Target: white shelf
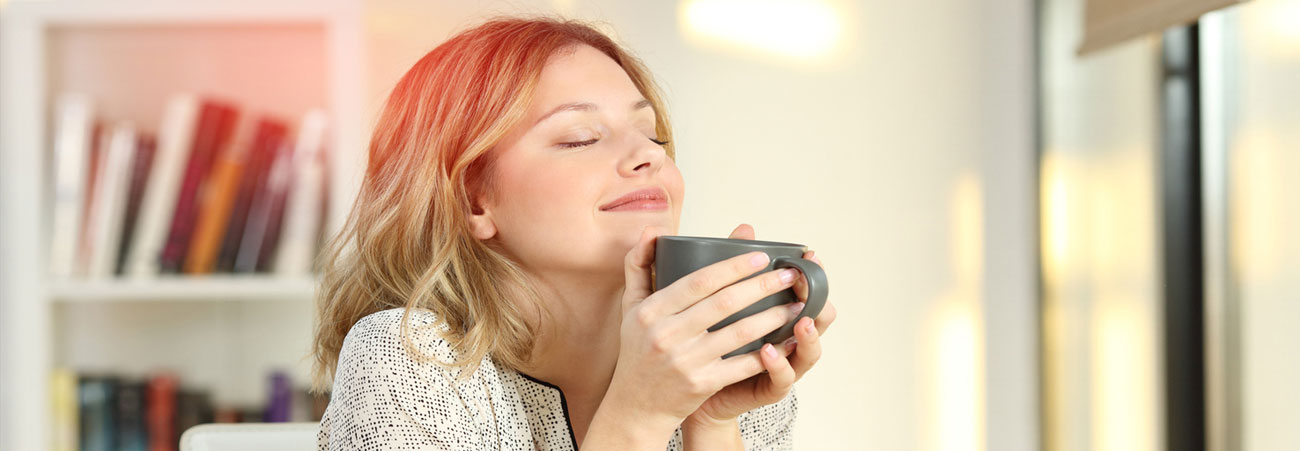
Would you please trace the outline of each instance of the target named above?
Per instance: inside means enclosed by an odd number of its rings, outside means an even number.
[[[211,275],[207,276],[177,276],[152,279],[114,279],[63,281],[51,284],[48,297],[51,301],[67,303],[94,302],[202,302],[225,301],[298,301],[311,300],[318,280],[311,277],[286,278],[267,275]]]
[[[229,402],[260,399],[265,368],[287,367],[295,381],[304,381],[303,353],[309,352],[313,297],[318,281],[311,276],[237,275],[174,276],[151,279],[52,280],[47,277],[48,227],[49,146],[51,96],[68,87],[91,91],[114,82],[109,77],[145,72],[129,90],[86,94],[131,98],[139,108],[107,112],[149,123],[163,108],[161,101],[181,83],[244,103],[251,112],[302,112],[305,102],[281,92],[259,105],[260,92],[242,84],[227,87],[233,94],[223,93],[212,80],[237,82],[244,79],[196,66],[195,71],[144,71],[137,63],[105,64],[98,44],[158,41],[206,55],[208,36],[231,32],[236,39],[271,35],[278,43],[312,41],[312,91],[321,93],[307,101],[330,112],[328,216],[324,227],[327,237],[338,229],[355,195],[365,159],[363,104],[364,76],[362,0],[49,0],[7,2],[0,18],[0,144],[0,332],[0,431],[0,449],[50,450],[49,373],[56,364],[135,374],[150,368],[171,366]],[[92,83],[84,75],[103,69],[106,78]],[[104,105],[122,105],[116,98],[106,98]],[[294,66],[287,76],[298,76],[302,66]]]

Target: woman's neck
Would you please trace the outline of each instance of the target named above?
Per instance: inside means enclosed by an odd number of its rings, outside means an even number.
[[[575,402],[599,401],[607,389],[613,374],[619,352],[622,313],[621,300],[623,285],[621,278],[615,278],[605,283],[593,282],[610,278],[591,275],[561,274],[546,274],[536,278],[542,303],[552,312],[551,323],[540,325],[531,357],[524,370],[530,376],[559,386],[569,398],[576,397]],[[547,321],[547,316],[541,316],[543,321]]]

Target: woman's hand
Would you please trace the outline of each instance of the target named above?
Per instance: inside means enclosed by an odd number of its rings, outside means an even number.
[[[689,415],[719,390],[760,373],[766,366],[753,354],[726,359],[720,358],[734,349],[760,338],[796,317],[787,306],[777,306],[735,322],[715,332],[709,332],[708,328],[758,300],[792,286],[798,277],[795,270],[777,270],[738,282],[764,268],[770,260],[764,252],[752,252],[715,263],[685,276],[659,291],[652,291],[651,276],[656,238],[667,231],[661,228],[647,228],[626,258],[620,352],[613,379],[597,414],[623,418],[634,414],[639,424],[668,435]]]
[[[819,359],[822,353],[820,338],[836,317],[836,311],[829,299],[816,319],[804,318],[796,324],[794,337],[779,346],[765,344],[759,351],[735,358],[760,359],[767,373],[754,376],[726,387],[712,396],[687,418],[686,425],[707,427],[717,425],[725,425],[735,420],[740,414],[759,407],[777,402],[786,396],[792,387]],[[741,224],[731,233],[730,238],[755,240],[754,228],[746,224]],[[808,291],[806,281],[801,276],[794,287],[801,301],[806,301]],[[808,251],[802,257],[811,260],[824,267],[813,251]],[[761,357],[753,356],[761,353]]]

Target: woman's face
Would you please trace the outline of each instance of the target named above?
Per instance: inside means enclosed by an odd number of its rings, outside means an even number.
[[[621,274],[623,259],[646,225],[660,225],[676,234],[684,193],[682,176],[658,140],[654,111],[621,67],[609,57],[590,46],[580,45],[552,56],[540,76],[533,102],[524,118],[495,149],[495,184],[488,196],[480,198],[472,221],[476,238],[492,241],[528,270]],[[608,207],[626,195],[648,189],[661,195],[658,199],[643,200],[612,209]]]

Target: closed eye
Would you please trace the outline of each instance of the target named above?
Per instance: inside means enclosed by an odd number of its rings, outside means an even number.
[[[559,146],[565,148],[574,148],[587,146],[596,143],[598,139],[585,140],[587,141],[576,142],[560,143]]]
[[[585,140],[587,141],[561,143],[557,145],[561,147],[566,148],[575,148],[587,146],[596,143],[598,139]],[[661,146],[665,145],[669,143],[668,141],[661,141],[655,138],[647,138],[652,142],[656,144]]]

